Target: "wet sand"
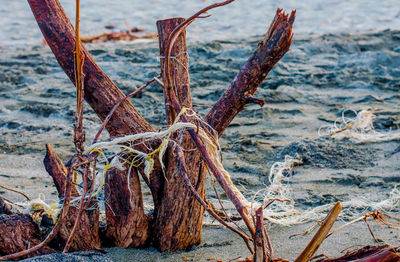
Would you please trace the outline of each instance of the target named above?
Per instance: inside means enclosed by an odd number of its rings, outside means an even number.
[[[230,173],[235,184],[251,199],[255,192],[270,185],[267,178],[272,163],[284,160],[286,155],[298,156],[304,163],[295,167],[285,180],[298,209],[305,210],[339,201],[350,204],[352,200],[364,199],[366,203],[378,203],[388,198],[390,193],[400,182],[399,154],[386,158],[399,145],[399,141],[369,144],[356,144],[348,140],[340,141],[318,136],[318,127],[335,122],[345,108],[357,109],[378,108],[374,125],[377,131],[398,130],[400,125],[400,31],[385,30],[373,33],[350,34],[346,33],[330,34],[312,37],[297,35],[292,48],[277,65],[257,92],[256,97],[267,101],[263,108],[252,105],[238,115],[221,139],[225,167]],[[51,143],[64,161],[73,154],[72,133],[75,100],[73,86],[59,67],[50,50],[41,46],[29,46],[15,49],[0,49],[0,184],[17,188],[36,198],[39,192],[46,194],[46,199],[56,199],[55,189],[42,164],[45,143]],[[243,40],[196,42],[189,44],[191,84],[194,104],[213,105],[262,37],[258,36]],[[158,44],[150,41],[143,43],[114,43],[88,46],[96,61],[126,94],[159,73]],[[152,248],[141,250],[112,248],[107,250],[109,256],[118,261],[182,261],[182,255],[200,262],[212,257],[226,261],[233,258],[250,256],[245,246],[238,237],[206,218],[202,244],[189,252],[161,253]],[[289,235],[306,231],[313,222],[291,226],[268,225],[276,255],[288,259],[295,258],[312,236],[289,239]],[[163,97],[161,88],[153,84],[131,101],[148,121],[158,129],[165,125]],[[321,247],[320,252],[330,255],[339,255],[339,251],[355,244],[373,244],[365,224],[359,223],[332,236]],[[101,124],[90,108],[86,107],[84,123],[90,142]],[[395,245],[400,245],[400,231],[392,229],[382,229],[374,225],[377,237]],[[373,211],[372,205],[346,209],[336,227],[354,217]],[[23,200],[16,195],[0,189],[0,195],[15,200]],[[398,198],[389,213],[399,216],[400,203]],[[216,201],[209,184],[209,199]],[[198,107],[199,114],[204,115],[207,109]],[[228,210],[234,212],[232,205],[226,204]]]

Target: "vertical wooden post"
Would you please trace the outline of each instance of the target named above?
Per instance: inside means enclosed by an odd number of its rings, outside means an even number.
[[[172,149],[169,148],[167,158],[167,169],[165,175],[167,179],[164,183],[162,198],[159,206],[155,213],[154,245],[162,251],[186,250],[200,243],[201,239],[202,225],[204,209],[181,180],[181,176],[177,174],[177,169],[178,163],[177,156]],[[164,80],[164,91],[166,106],[167,123],[172,124],[178,112],[175,111],[170,100],[170,92],[175,92],[181,106],[191,109],[192,105],[191,98],[186,45],[185,30],[178,37],[172,49],[171,68],[170,72],[173,86],[169,86]],[[185,157],[188,167],[188,175],[192,184],[203,198],[205,193],[205,180],[207,169],[198,151],[191,150],[185,153]],[[160,53],[162,57],[166,51],[167,44],[169,36],[178,25],[185,20],[182,18],[172,18],[170,19],[157,21],[160,45]],[[195,146],[187,132],[183,132],[178,139],[181,147],[185,149],[193,149]],[[164,67],[164,59],[161,57],[161,67],[162,71]],[[163,81],[167,72],[162,72]]]

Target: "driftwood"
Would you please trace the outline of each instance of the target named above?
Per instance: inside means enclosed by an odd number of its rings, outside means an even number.
[[[295,11],[287,15],[278,10],[265,37],[239,72],[235,79],[203,120],[194,114],[192,107],[185,35],[185,28],[208,10],[228,4],[235,0],[229,0],[210,5],[186,20],[180,17],[157,21],[160,48],[162,84],[158,78],[153,79],[138,90],[144,89],[151,82],[158,82],[164,89],[167,125],[172,125],[176,119],[191,126],[172,135],[163,162],[166,166],[165,175],[157,161],[150,177],[142,176],[152,193],[154,204],[153,217],[144,212],[139,173],[142,174],[143,167],[131,167],[126,162],[124,171],[112,168],[107,172],[105,184],[106,218],[105,243],[112,246],[131,247],[143,247],[151,243],[161,251],[185,250],[201,242],[203,212],[206,210],[221,223],[242,237],[253,256],[254,261],[285,261],[273,257],[272,247],[263,221],[263,210],[268,204],[262,206],[256,210],[255,218],[247,209],[245,203],[232,187],[215,155],[208,151],[207,144],[198,136],[200,131],[212,140],[221,135],[238,113],[244,109],[246,104],[253,103],[263,106],[265,102],[252,96],[273,67],[289,49],[292,42],[292,28],[295,17]],[[47,246],[53,238],[57,235],[57,249],[72,250],[87,250],[100,249],[99,226],[99,211],[96,200],[90,194],[94,184],[89,175],[91,162],[96,163],[99,152],[94,152],[84,155],[84,135],[82,123],[83,96],[104,123],[100,130],[105,126],[111,137],[155,131],[137,111],[127,98],[132,97],[135,93],[126,97],[102,70],[96,64],[86,49],[81,45],[78,21],[74,30],[57,0],[28,0],[42,33],[64,71],[77,87],[77,111],[74,132],[74,141],[77,151],[66,167],[57,156],[51,146],[47,144],[47,153],[44,161],[46,169],[52,177],[63,205],[58,221],[42,243],[36,226],[28,215],[0,216],[0,232],[8,232],[10,224],[18,229],[14,244],[7,234],[0,234],[4,239],[0,249],[4,254],[17,253],[0,258],[2,260],[54,251]],[[236,208],[249,232],[241,232],[225,221],[205,199],[205,181],[207,170],[212,173]],[[340,204],[337,204],[313,239],[296,261],[309,261],[325,237],[340,211]],[[362,260],[374,256],[372,261],[397,259],[396,249],[376,249],[373,254],[362,256]],[[161,142],[156,140],[135,145],[135,149],[148,153]],[[78,170],[82,172],[83,190],[81,195],[70,179]],[[81,200],[79,206],[70,206],[71,197]],[[3,213],[9,212],[5,204],[0,201],[0,207]],[[79,22],[79,0],[77,0],[77,18]],[[34,247],[26,247],[26,242],[32,243]],[[365,254],[365,249],[355,255]],[[355,257],[351,253],[346,259]],[[254,243],[254,250],[249,243]],[[135,154],[127,157],[135,158]]]
[[[0,215],[0,255],[6,255],[17,252],[22,251],[32,246],[39,244],[42,240],[42,235],[37,224],[33,220],[31,216],[27,215],[21,215],[15,214],[13,215]],[[46,245],[42,248],[23,257],[31,257],[39,255],[47,254],[55,252],[53,249]]]
[[[167,250],[187,249],[194,245],[199,244],[201,240],[202,224],[204,209],[198,201],[192,197],[188,188],[183,188],[181,182],[181,177],[176,176],[178,163],[178,158],[173,149],[169,148],[166,160],[167,169],[166,174],[167,181],[163,182],[164,186],[163,190],[162,199],[159,206],[156,210],[155,222],[154,241],[155,245],[162,251]],[[164,92],[167,120],[167,124],[173,124],[178,113],[174,107],[170,97],[171,92],[178,94],[177,98],[181,106],[188,109],[192,109],[192,101],[188,68],[185,30],[178,34],[175,43],[172,48],[171,55],[175,58],[168,60],[171,64],[171,69],[170,74],[164,70],[165,64],[165,58],[163,58],[167,52],[168,45],[171,35],[178,26],[186,20],[182,18],[175,18],[157,21],[157,25],[159,38],[161,61],[160,61],[164,87]],[[175,137],[182,148],[189,150],[184,156],[188,161],[188,176],[198,192],[203,198],[205,195],[205,181],[207,169],[197,150],[190,150],[195,147],[187,131],[180,134],[176,134]],[[169,77],[172,79],[172,85],[165,80]]]
[[[108,174],[106,178],[105,197],[107,202],[106,206],[107,226],[106,231],[107,243],[117,246],[124,247],[143,247],[148,243],[150,234],[150,217],[144,213],[142,196],[138,174],[133,169],[129,176],[129,186],[125,171],[121,171],[117,169],[112,169]]]
[[[99,235],[99,211],[96,200],[92,200],[89,209],[85,211],[83,215],[74,239],[70,249],[71,251],[82,250],[98,250],[101,246]],[[50,176],[52,177],[57,189],[60,199],[64,198],[65,190],[64,192],[67,173],[67,169],[58,157],[49,143],[45,146],[47,147],[46,156],[44,162],[45,167]],[[62,250],[68,239],[78,213],[78,207],[71,206],[68,211],[66,220],[60,228],[58,235],[59,244],[58,248]],[[79,194],[75,186],[72,186],[71,195],[78,198]]]
[[[141,35],[135,34],[136,33],[142,32],[145,30],[134,27],[128,30],[118,30],[120,31],[107,32],[95,35],[81,36],[81,41],[84,43],[102,43],[106,42],[127,41],[132,41],[140,39],[157,39],[157,34],[150,33],[148,32]],[[117,29],[115,28],[113,27],[113,29]]]
[[[261,250],[256,257],[258,261],[266,261],[271,256],[266,247],[271,251],[262,219],[262,209],[259,209],[257,223],[252,222],[249,212],[213,160],[197,133],[192,127],[170,137],[180,151],[169,146],[165,161],[165,177],[158,164],[150,175],[150,179],[144,177],[152,192],[155,206],[153,219],[144,213],[140,182],[138,174],[143,167],[122,170],[113,169],[108,172],[105,185],[106,201],[107,226],[105,234],[111,245],[127,247],[137,247],[144,246],[151,242],[161,250],[184,250],[200,243],[203,213],[206,209],[223,224],[227,225],[210,207],[204,199],[205,195],[204,187],[207,167],[213,174],[235,206],[248,229],[250,236],[241,235],[251,251],[249,243],[253,239],[257,251]],[[101,120],[110,119],[104,124],[112,137],[155,131],[144,119],[111,80],[96,64],[86,49],[79,43],[79,24],[77,23],[76,37],[73,28],[57,0],[44,0],[40,1],[28,0],[40,28],[45,38],[61,66],[73,83],[77,85],[77,93],[78,101],[74,140],[77,152],[66,169],[49,145],[45,163],[46,169],[53,178],[60,196],[64,198],[64,206],[60,217],[52,232],[42,244],[17,255],[23,255],[43,247],[55,234],[59,236],[61,246],[66,245],[64,251],[75,250],[100,249],[98,233],[98,210],[95,200],[88,201],[92,208],[87,209],[85,199],[89,186],[88,173],[90,162],[95,161],[98,154],[82,155],[84,136],[82,129],[82,94]],[[278,10],[267,34],[254,53],[242,68],[232,84],[206,116],[205,120],[220,136],[232,120],[249,103],[265,104],[262,100],[251,97],[273,66],[288,50],[292,40],[292,27],[295,15],[294,11],[289,17]],[[157,25],[160,37],[161,64],[167,120],[167,124],[172,124],[178,115],[185,110],[192,112],[192,108],[184,28],[210,9],[228,4],[235,0],[228,0],[204,8],[186,20],[179,18],[158,21]],[[84,187],[83,198],[71,184],[70,177],[79,167],[84,170],[83,175]],[[182,114],[178,120],[200,126],[213,137],[213,131],[206,126],[200,118]],[[69,209],[70,196],[82,198],[79,209],[72,205]],[[142,144],[134,147],[148,153],[154,145],[150,144]],[[182,182],[182,175],[185,179],[186,187]],[[84,91],[79,87],[83,81]],[[83,64],[79,61],[84,57]],[[157,145],[158,141],[152,141]]]
[[[273,67],[283,56],[289,49],[292,42],[292,28],[295,18],[295,10],[289,16],[282,13],[282,9],[278,9],[276,14],[263,41],[260,41],[257,48],[239,72],[229,87],[204,118],[208,123],[213,128],[221,135],[238,113],[243,110],[246,104],[253,103],[259,104],[260,106],[264,105],[265,101],[252,97],[259,86],[267,76],[269,72]]]
[[[378,246],[366,246],[360,249],[348,252],[344,255],[340,257],[336,258],[328,259],[330,258],[324,258],[316,260],[314,261],[318,262],[344,262],[348,261],[367,262],[396,262],[400,261],[400,257],[399,253],[400,251],[400,247],[394,247],[387,245],[380,245]]]

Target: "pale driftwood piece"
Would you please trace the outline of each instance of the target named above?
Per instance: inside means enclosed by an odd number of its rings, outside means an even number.
[[[327,216],[319,229],[307,246],[300,255],[296,258],[295,262],[308,262],[312,257],[318,249],[319,247],[325,239],[333,225],[340,213],[342,209],[342,206],[340,202],[337,202],[331,210],[330,212]]]
[[[186,250],[201,242],[202,224],[204,212],[204,208],[196,199],[191,196],[190,190],[186,187],[182,187],[181,177],[176,175],[178,164],[178,157],[176,153],[169,148],[166,159],[167,163],[166,176],[167,181],[163,181],[163,188],[161,201],[156,209],[156,217],[154,227],[154,243],[156,247],[162,251]],[[176,93],[179,104],[183,107],[191,109],[192,105],[188,67],[185,30],[182,30],[176,39],[171,51],[170,63],[171,65],[170,76],[164,69],[165,58],[160,61],[164,85],[164,94],[166,107],[167,123],[172,124],[179,112],[172,106],[171,93]],[[199,152],[191,150],[185,153],[185,159],[191,159],[188,163],[188,176],[199,194],[204,197],[205,193],[206,168]],[[160,53],[162,58],[167,51],[170,35],[186,19],[180,18],[172,18],[170,19],[157,21],[157,26],[159,35]],[[191,149],[195,147],[188,133],[186,131],[173,136],[182,148]],[[168,77],[173,81],[167,81]],[[161,175],[161,179],[165,178]]]
[[[107,244],[122,247],[142,247],[148,244],[150,233],[151,217],[144,213],[142,194],[140,186],[139,178],[135,170],[131,170],[129,177],[129,185],[128,182],[127,172],[116,169],[112,169],[107,173],[106,180],[105,193],[107,226],[106,231]]]
[[[292,42],[292,28],[295,18],[295,10],[289,16],[281,12],[283,10],[279,8],[276,14],[263,41],[260,41],[257,48],[247,61],[242,67],[237,75],[229,87],[212,108],[205,117],[206,122],[212,127],[221,135],[238,113],[243,110],[246,104],[253,103],[263,105],[264,101],[252,97],[259,86],[267,76],[269,72],[273,67],[283,56],[289,49]]]
[[[37,225],[29,215],[4,215],[0,217],[0,256],[8,255],[25,250],[30,247],[39,244],[42,236],[39,229]],[[39,255],[48,254],[56,251],[46,245],[42,248],[32,253],[28,254],[23,257],[31,257]]]

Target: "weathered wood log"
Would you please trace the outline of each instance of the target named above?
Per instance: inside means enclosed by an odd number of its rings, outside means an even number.
[[[260,41],[257,48],[240,70],[239,72],[229,87],[207,114],[205,118],[208,124],[212,127],[221,135],[238,113],[243,110],[246,104],[255,102],[260,105],[261,100],[251,98],[259,86],[267,76],[269,72],[273,67],[283,56],[289,49],[292,42],[292,28],[295,18],[295,10],[289,16],[282,12],[279,8],[276,14],[263,41]]]
[[[96,201],[92,200],[88,207],[88,209],[84,211],[82,215],[76,232],[73,240],[69,249],[69,251],[76,251],[83,250],[87,251],[94,250],[101,250],[101,243],[99,235],[99,209]],[[70,235],[79,211],[78,207],[71,206],[68,211],[66,221],[61,226],[58,234],[59,246],[60,249],[63,249]]]
[[[60,65],[71,80],[75,85],[74,55],[75,43],[75,35],[73,27],[61,6],[57,0],[28,0],[32,11],[39,26],[48,44]],[[82,51],[85,57],[83,68],[85,95],[85,99],[97,114],[101,120],[105,119],[109,112],[117,102],[125,96],[107,75],[100,69],[84,46],[82,44]],[[119,106],[106,127],[111,136],[120,136],[154,130],[138,112],[129,101],[125,101]]]
[[[71,251],[84,250],[98,250],[101,248],[101,244],[99,236],[99,211],[96,199],[92,200],[88,209],[84,211],[70,249]],[[68,172],[66,168],[58,157],[50,144],[46,144],[46,155],[44,159],[44,164],[47,171],[52,178],[56,186],[60,200],[64,198],[66,178]],[[78,207],[71,206],[68,211],[65,223],[60,228],[58,235],[59,244],[58,248],[63,249],[68,239],[78,213]],[[73,197],[79,197],[79,194],[75,186],[72,186],[71,193]]]
[[[33,13],[44,36],[47,42],[61,66],[73,83],[75,83],[74,58],[75,39],[73,27],[61,6],[57,0],[28,0]],[[116,103],[125,97],[125,96],[112,81],[98,66],[88,52],[82,45],[82,51],[85,57],[83,68],[85,100],[89,103],[101,120],[105,119],[110,111]],[[111,118],[106,127],[111,136],[121,136],[154,130],[135,109],[128,99],[120,104]],[[140,232],[148,229],[139,227],[128,231],[137,231],[139,235]],[[157,177],[161,174],[156,172],[152,177]],[[141,150],[147,150],[146,146],[140,147]],[[134,186],[140,188],[140,184]],[[126,194],[124,198],[130,198]],[[143,196],[139,195],[136,197],[140,198]],[[109,187],[106,183],[105,188]],[[136,213],[133,208],[132,212]]]
[[[106,207],[106,213],[107,225],[106,232],[107,244],[110,244],[121,247],[142,247],[148,244],[150,233],[150,225],[151,217],[144,213],[142,195],[139,178],[135,170],[131,170],[130,175],[125,171],[121,171],[117,169],[113,169],[108,172],[106,179],[105,195]]]
[[[204,208],[192,195],[189,189],[182,184],[181,177],[177,175],[178,157],[174,151],[169,148],[167,154],[166,163],[167,167],[165,176],[167,180],[164,184],[163,192],[161,201],[156,211],[154,238],[154,245],[162,251],[186,250],[200,243],[201,239],[203,215],[204,215]],[[185,30],[183,30],[178,36],[171,50],[171,65],[170,76],[172,80],[171,86],[165,81],[167,72],[163,71],[165,59],[160,60],[164,85],[164,95],[166,104],[167,124],[172,124],[178,113],[172,105],[170,98],[170,92],[177,94],[177,98],[181,106],[187,108],[191,109],[192,105],[188,67]],[[207,168],[206,168],[199,152],[191,150],[195,146],[187,132],[183,132],[174,136],[182,148],[189,150],[184,154],[188,164],[188,175],[193,186],[194,184],[198,193],[203,197],[205,196],[205,184]],[[172,18],[170,19],[157,21],[157,26],[159,35],[160,53],[162,58],[166,52],[167,45],[170,35],[179,24],[186,20],[182,18]]]
[[[46,144],[46,153],[45,157],[43,161],[45,168],[48,173],[52,178],[55,186],[57,190],[59,198],[60,199],[64,198],[64,193],[67,171],[67,169],[58,156],[51,145],[52,144]],[[79,193],[74,184],[71,189],[71,195],[74,196],[79,196]]]
[[[4,215],[0,217],[0,256],[12,254],[21,251],[25,250],[40,243],[42,236],[38,226],[29,215]],[[48,254],[56,251],[51,248],[46,246],[41,249],[34,252],[24,257],[31,257],[39,255]]]
[[[192,108],[192,100],[190,86],[190,79],[188,69],[188,57],[186,45],[186,32],[184,29],[176,40],[172,48],[171,55],[172,56],[170,76],[172,80],[173,85],[171,86],[164,80],[165,98],[165,102],[167,122],[168,125],[172,124],[179,112],[176,113],[167,94],[173,89],[177,95],[178,100],[182,107]],[[157,26],[159,38],[161,74],[163,79],[166,79],[167,72],[164,72],[164,56],[170,34],[178,25],[186,20],[183,18],[171,18],[169,19],[157,21]]]

